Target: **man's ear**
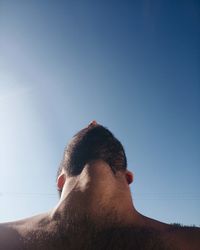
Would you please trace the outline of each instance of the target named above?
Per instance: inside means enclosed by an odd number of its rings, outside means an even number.
[[[133,177],[134,179],[133,173],[127,170],[126,170],[125,174],[128,185],[129,183],[130,185],[133,181]]]
[[[63,173],[62,173],[58,176],[57,181],[57,189],[60,191],[62,191],[66,178],[65,174]]]

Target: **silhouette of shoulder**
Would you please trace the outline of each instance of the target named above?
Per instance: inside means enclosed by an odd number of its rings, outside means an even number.
[[[172,242],[179,248],[177,249],[186,250],[199,250],[200,248],[200,229],[199,227],[191,226],[192,227],[186,226],[182,226],[178,224],[173,224],[168,228],[170,229],[166,232],[165,237],[167,240]]]
[[[180,250],[200,250],[200,229],[195,227],[182,227],[174,225],[169,226],[166,231],[161,231],[150,228],[129,226],[112,225],[99,230],[98,226],[86,221],[82,221],[79,225],[70,225],[67,229],[64,225],[59,224],[55,221],[50,221],[48,214],[44,214],[19,221],[8,223],[0,224],[0,250],[30,250],[34,249],[41,250],[66,250],[80,249],[83,250],[93,250],[91,249],[99,250],[103,249],[112,250],[119,250],[117,249],[130,250],[134,249],[141,250]]]

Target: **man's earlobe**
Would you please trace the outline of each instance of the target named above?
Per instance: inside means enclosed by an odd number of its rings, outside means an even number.
[[[66,177],[64,173],[63,173],[59,175],[57,179],[57,187],[59,191],[61,191],[64,185]]]
[[[126,175],[125,173],[126,177],[127,183],[130,184],[133,182],[133,173],[127,170],[126,171]]]

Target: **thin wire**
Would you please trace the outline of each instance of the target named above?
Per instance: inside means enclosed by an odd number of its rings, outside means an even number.
[[[37,195],[42,196],[57,196],[57,194],[51,193],[40,193],[24,192],[0,192],[0,196],[15,196],[15,195],[19,196],[17,195],[22,196],[30,196],[28,195],[33,196],[39,196]]]
[[[133,195],[133,199],[136,200],[200,200],[200,193],[183,192],[181,193],[173,193],[151,192],[147,193],[134,193]],[[58,195],[55,193],[44,193],[36,192],[38,193],[28,192],[0,192],[0,197],[13,196],[38,196],[55,197]]]

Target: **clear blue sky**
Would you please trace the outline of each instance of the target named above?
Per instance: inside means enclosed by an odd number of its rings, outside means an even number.
[[[160,0],[126,1],[22,1],[0,0],[0,222],[14,220],[50,210],[58,200],[55,181],[57,168],[62,157],[64,146],[74,134],[94,119],[111,130],[122,142],[126,150],[129,169],[135,173],[135,180],[131,188],[136,209],[147,216],[169,223],[175,222],[200,225],[200,192],[199,188],[200,168],[200,59],[200,4],[198,0],[174,0],[164,1]]]

